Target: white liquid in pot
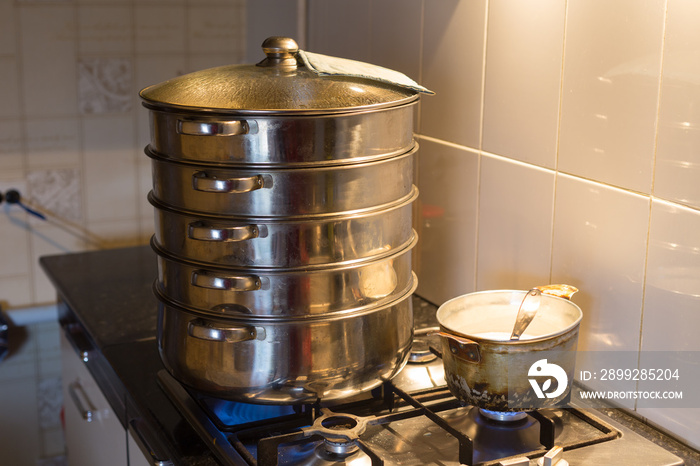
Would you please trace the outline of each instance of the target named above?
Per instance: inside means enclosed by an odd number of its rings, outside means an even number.
[[[512,332],[480,332],[482,333],[470,334],[472,337],[481,339],[499,341],[510,341],[510,339]],[[526,340],[535,338],[535,335],[524,333],[520,338],[520,340]]]

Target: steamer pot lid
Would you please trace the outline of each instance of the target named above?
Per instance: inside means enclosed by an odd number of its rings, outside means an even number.
[[[279,37],[270,37],[261,45],[267,57],[257,64],[221,66],[186,74],[143,89],[140,93],[146,107],[158,109],[174,109],[220,113],[251,114],[322,114],[351,112],[403,105],[416,101],[419,92],[432,93],[399,73],[372,65],[300,51],[294,39]],[[379,70],[374,76],[368,78],[367,66]],[[349,75],[353,62],[360,66],[357,73]],[[401,82],[401,76],[409,81]],[[331,67],[323,68],[329,62]]]

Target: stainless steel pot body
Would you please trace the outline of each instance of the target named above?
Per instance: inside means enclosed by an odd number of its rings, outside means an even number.
[[[579,326],[582,316],[580,308],[569,300],[544,294],[537,314],[521,339],[516,341],[509,340],[519,306],[526,291],[498,290],[473,293],[458,297],[444,303],[437,311],[437,318],[441,329],[443,361],[446,381],[450,390],[455,397],[471,405],[495,411],[515,411],[554,406],[567,398],[573,377]],[[554,370],[556,375],[562,374],[551,365],[559,366],[566,376],[555,380],[568,383],[559,393],[559,386],[542,378],[547,373],[535,371],[541,366]],[[545,387],[557,387],[553,391],[540,390],[544,398],[539,398],[530,379]]]
[[[207,215],[173,209],[159,202],[152,194],[149,199],[155,209],[155,242],[161,248],[177,256],[186,257],[217,266],[234,267],[278,267],[282,268],[322,266],[332,264],[341,265],[385,255],[393,251],[401,250],[413,242],[415,234],[412,228],[412,203],[418,194],[416,188],[408,196],[396,202],[363,212],[347,212],[339,215],[313,216],[292,220],[264,217],[236,217]]]
[[[330,317],[287,319],[234,319],[204,315],[162,299],[159,302],[158,341],[161,359],[175,378],[197,390],[221,398],[247,402],[277,404],[311,403],[319,399],[332,400],[351,396],[373,388],[397,374],[405,364],[411,346],[413,330],[412,305],[409,293],[391,303],[358,312]]]
[[[212,115],[205,113],[161,111],[153,107],[151,113],[151,149],[165,158],[185,161],[242,165],[260,165],[298,167],[320,164],[328,165],[364,162],[402,154],[410,150],[414,144],[412,130],[413,108],[417,100],[405,104],[380,110],[368,110],[351,113],[305,116],[276,116],[272,117],[228,114]]]
[[[249,316],[300,317],[334,313],[347,313],[357,308],[390,301],[404,295],[415,286],[411,266],[411,250],[418,238],[414,237],[412,242],[402,249],[386,256],[362,262],[311,269],[297,268],[286,269],[276,268],[217,268],[176,257],[153,245],[158,257],[158,286],[163,295],[174,301],[202,312],[239,317]]]
[[[153,193],[156,199],[174,208],[204,213],[235,216],[283,216],[288,218],[371,209],[396,201],[410,195],[413,189],[413,150],[405,154],[377,161],[358,164],[333,166],[319,166],[312,168],[282,168],[278,169],[258,168],[226,168],[219,165],[193,164],[169,161],[149,152],[152,161],[153,181]]]

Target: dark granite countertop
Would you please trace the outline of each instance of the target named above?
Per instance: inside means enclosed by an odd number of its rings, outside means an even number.
[[[61,297],[69,307],[77,312],[80,320],[89,331],[96,345],[101,348],[120,343],[148,338],[155,338],[157,325],[156,299],[152,292],[152,285],[157,276],[157,266],[155,253],[148,246],[41,257],[40,262]]]
[[[145,428],[144,436],[154,441],[161,457],[165,454],[175,465],[206,466],[220,464],[172,404],[158,384],[157,373],[164,368],[158,353],[156,338],[157,324],[157,302],[152,292],[152,285],[157,276],[156,256],[149,246],[42,257],[39,261],[57,290],[59,301],[59,316],[65,329],[78,324],[99,356],[86,364],[126,429]],[[700,453],[690,448],[617,409],[600,412],[680,456],[688,466],[700,464]],[[428,327],[436,325],[434,317],[435,306],[416,297],[413,302],[418,327]]]
[[[72,333],[78,324],[92,350],[87,366],[124,427],[145,437],[159,460],[171,460],[175,465],[198,466],[210,466],[219,464],[207,447],[182,417],[158,385],[156,373],[164,368],[159,356],[156,337],[157,325],[157,302],[152,291],[152,285],[157,276],[156,254],[147,246],[42,257],[40,263],[57,289],[61,324]]]

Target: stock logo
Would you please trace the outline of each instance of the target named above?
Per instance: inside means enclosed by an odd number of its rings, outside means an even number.
[[[552,363],[548,363],[546,359],[541,359],[532,364],[528,371],[529,381],[537,397],[541,399],[548,398],[555,398],[563,394],[567,387],[568,379],[566,372],[559,365]],[[554,390],[549,392],[552,387],[552,380],[556,380],[556,386]],[[540,386],[538,379],[542,377],[547,377]]]

